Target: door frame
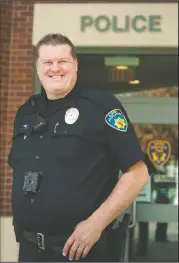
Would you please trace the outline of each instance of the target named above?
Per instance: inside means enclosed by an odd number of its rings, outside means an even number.
[[[123,97],[116,93],[115,97],[120,100],[127,112],[132,123],[143,124],[178,124],[178,98],[174,97]],[[178,222],[178,207],[174,205],[170,204],[161,204],[151,203],[137,202],[136,207],[136,222],[140,221],[163,222],[167,223],[172,222]]]
[[[127,112],[132,123],[149,124],[147,123],[156,124],[178,124],[178,98],[174,97],[126,97],[119,94],[114,94],[117,99],[122,103],[124,107]]]

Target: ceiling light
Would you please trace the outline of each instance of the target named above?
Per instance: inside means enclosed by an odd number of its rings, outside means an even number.
[[[133,80],[129,81],[129,84],[139,84],[141,82],[138,80]]]
[[[127,70],[128,68],[128,66],[116,66],[116,69],[121,70]]]

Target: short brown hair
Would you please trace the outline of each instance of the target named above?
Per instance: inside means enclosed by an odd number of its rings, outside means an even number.
[[[63,35],[58,33],[54,34],[55,33],[50,33],[41,38],[37,44],[36,45],[36,58],[40,57],[39,56],[39,48],[43,45],[52,45],[56,46],[57,45],[61,45],[65,44],[70,46],[71,48],[71,54],[74,59],[76,59],[76,52],[74,44],[73,44],[69,38]]]

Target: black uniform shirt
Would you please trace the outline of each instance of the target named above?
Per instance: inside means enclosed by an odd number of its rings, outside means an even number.
[[[48,101],[46,95],[42,94],[33,96],[18,110],[14,124],[14,130],[12,147],[9,156],[9,163],[13,169],[12,206],[13,215],[17,224],[31,231],[57,233],[64,231],[70,231],[74,228],[76,224],[85,219],[94,212],[109,195],[117,182],[118,179],[119,169],[124,172],[131,166],[143,159],[143,155],[138,140],[128,117],[120,102],[112,94],[98,90],[81,90],[76,87],[64,98],[53,101]],[[22,191],[24,180],[24,173],[29,171],[42,173],[42,178],[40,188],[34,199],[31,198]],[[39,132],[34,131],[34,127],[38,113],[46,119],[47,125],[43,131]],[[115,116],[119,117],[117,122],[113,120]]]

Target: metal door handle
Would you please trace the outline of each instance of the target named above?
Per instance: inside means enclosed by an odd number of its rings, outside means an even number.
[[[127,227],[132,228],[135,226],[136,222],[136,200],[133,201],[132,210],[132,223]]]

